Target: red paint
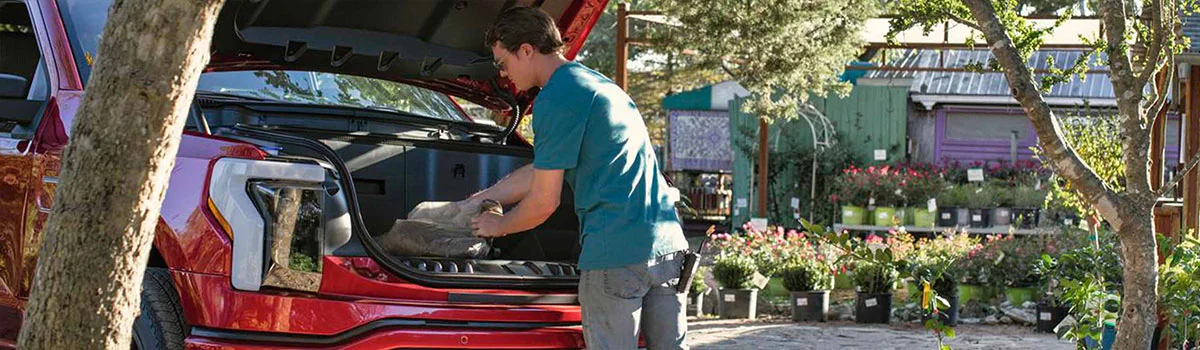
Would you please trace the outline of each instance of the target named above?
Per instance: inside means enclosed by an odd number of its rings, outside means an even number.
[[[449,303],[449,293],[504,295],[540,295],[573,294],[573,290],[527,291],[477,289],[465,290],[424,287],[384,271],[372,258],[325,257],[321,285],[318,294],[268,289],[257,292],[233,290],[230,281],[232,242],[206,206],[212,167],[218,159],[229,157],[262,159],[267,155],[252,145],[227,138],[184,132],[155,232],[154,247],[173,274],[187,322],[192,326],[223,330],[269,332],[279,335],[334,335],[382,319],[415,319],[441,321],[516,322],[579,324],[582,316],[577,305],[498,305]],[[83,98],[83,85],[55,0],[27,1],[50,79],[50,98],[32,140],[21,140],[16,151],[0,152],[0,348],[14,347],[45,226],[61,166],[61,157]],[[463,328],[401,327],[376,330],[345,341],[332,348],[378,349],[411,348],[539,349],[583,347],[582,328],[575,326],[514,330]],[[567,55],[573,57],[605,5],[604,0],[573,3],[563,16],[572,20],[562,29],[569,37]],[[506,107],[489,82],[459,79],[435,81],[404,81],[411,84],[461,96],[474,96],[490,107]],[[280,349],[289,344],[247,344],[229,340],[192,336],[187,339],[189,349]],[[518,104],[527,106],[534,96],[520,97]],[[251,62],[239,69],[256,68]]]
[[[578,306],[541,306],[454,304],[443,301],[421,300],[428,295],[397,295],[393,298],[368,298],[343,295],[335,296],[278,290],[255,292],[232,290],[228,276],[175,272],[175,280],[189,325],[204,327],[253,331],[318,335],[334,335],[376,320],[392,318],[453,321],[528,322],[580,322],[580,312]]]
[[[519,331],[502,331],[471,329],[456,329],[413,327],[414,328],[390,329],[370,333],[342,344],[322,348],[329,349],[426,349],[432,348],[445,349],[583,349],[584,345],[580,327],[549,328]],[[251,344],[190,336],[187,340],[187,350],[227,350],[310,349],[313,347],[300,347],[283,344]]]

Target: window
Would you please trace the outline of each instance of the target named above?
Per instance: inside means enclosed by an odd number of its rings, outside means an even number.
[[[998,141],[1007,141],[1011,139],[1012,133],[1016,132],[1017,141],[1024,140],[1030,136],[1030,129],[1031,125],[1027,117],[1023,115],[967,114],[946,114],[945,135],[946,139],[965,140]]]
[[[6,137],[29,137],[32,133],[34,123],[48,94],[48,83],[45,72],[46,68],[42,62],[27,6],[21,2],[0,0],[0,132]]]

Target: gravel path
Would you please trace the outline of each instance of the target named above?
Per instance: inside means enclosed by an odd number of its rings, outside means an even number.
[[[917,324],[863,325],[847,322],[807,323],[794,323],[779,321],[715,320],[691,320],[689,324],[688,342],[693,349],[719,349],[723,350],[754,349],[780,350],[785,349],[866,349],[873,350],[896,349],[936,349],[936,338]],[[1003,326],[964,325],[956,328],[957,337],[946,342],[956,350],[981,349],[1061,349],[1065,350],[1074,349],[1072,342],[1057,340],[1052,334],[1034,333],[1029,327]]]

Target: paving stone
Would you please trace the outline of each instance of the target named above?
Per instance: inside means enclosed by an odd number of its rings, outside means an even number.
[[[732,350],[753,349],[856,349],[879,350],[902,349],[927,349],[935,347],[936,337],[917,324],[897,323],[890,325],[862,325],[846,322],[806,323],[795,323],[780,321],[718,320],[692,321],[689,326],[688,343],[694,349],[728,349]],[[1065,350],[1075,348],[1071,342],[1058,340],[1051,334],[1034,333],[1029,327],[1011,326],[961,325],[955,329],[959,337],[946,341],[955,350],[1030,349]]]

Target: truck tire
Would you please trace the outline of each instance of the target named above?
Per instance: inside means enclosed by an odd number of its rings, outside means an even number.
[[[148,267],[144,275],[141,297],[141,311],[134,323],[132,344],[134,349],[149,350],[184,350],[184,340],[188,333],[189,328],[184,317],[179,297],[174,287],[171,275],[165,268]]]

